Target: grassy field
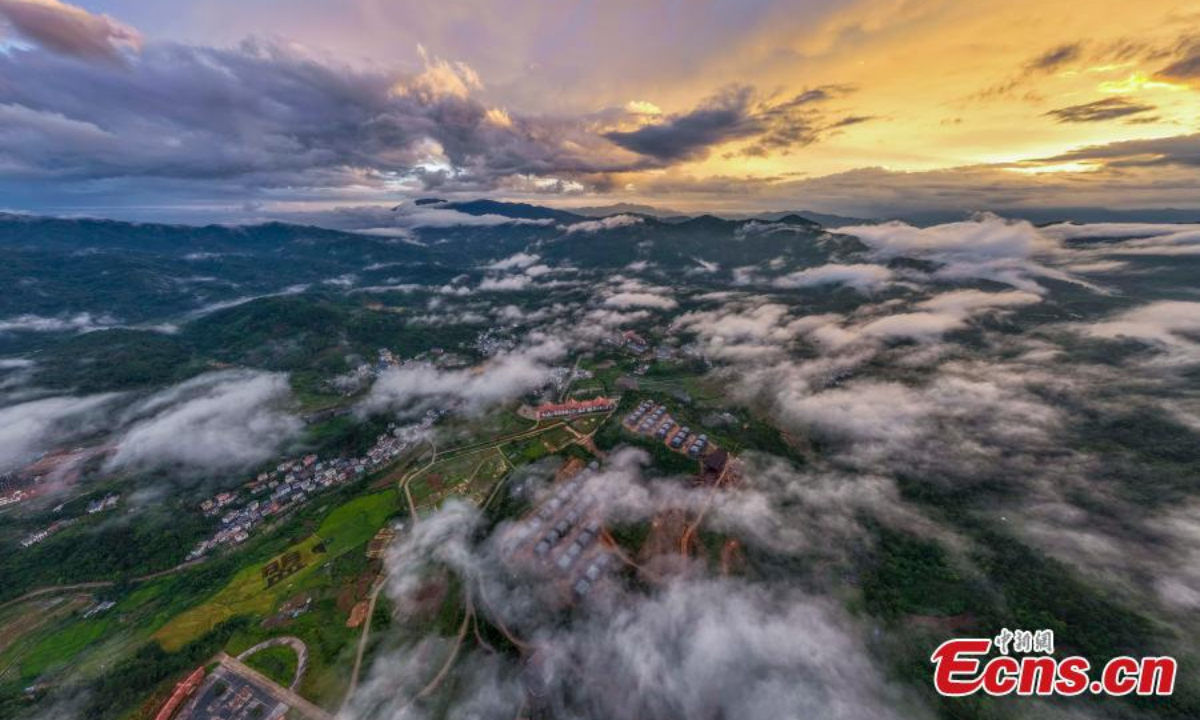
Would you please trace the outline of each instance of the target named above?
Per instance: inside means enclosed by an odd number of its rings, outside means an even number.
[[[71,623],[47,637],[32,648],[21,660],[21,674],[24,679],[36,678],[59,662],[65,662],[64,658],[72,658],[105,635],[111,622],[106,616]]]
[[[496,483],[508,472],[508,466],[495,448],[486,448],[482,450],[461,454],[438,462],[414,476],[409,487],[418,509],[426,509],[438,506],[452,496],[466,497],[478,503],[482,503]]]
[[[82,594],[58,599],[40,599],[7,608],[0,617],[0,681],[10,681],[18,678],[23,681],[38,677],[47,670],[64,663],[65,653],[76,652],[87,645],[87,638],[102,634],[104,628],[97,623],[87,623],[88,627],[81,627],[82,621],[72,620],[72,616],[92,604],[90,596]]]
[[[549,453],[540,435],[521,441],[505,445],[503,450],[506,456],[513,465],[533,462],[545,456]]]
[[[94,678],[111,668],[149,638],[153,632],[189,606],[195,598],[219,587],[224,573],[219,560],[187,572],[148,581],[134,588],[115,587],[58,598],[41,598],[9,608],[0,617],[0,683],[21,681],[27,684],[38,678],[64,683]],[[101,600],[113,600],[117,605],[90,618],[83,617],[84,612]],[[7,624],[11,618],[17,625]]]
[[[575,436],[564,426],[560,426],[546,432],[539,436],[548,453],[552,454],[557,452],[567,445],[575,441]]]
[[[270,587],[263,576],[263,568],[269,563],[256,563],[240,570],[228,584],[210,599],[174,618],[153,635],[167,651],[173,651],[227,619],[239,615],[267,615],[282,600],[297,593],[312,575],[332,559],[366,542],[398,507],[396,489],[388,490],[358,497],[340,506],[328,514],[313,535],[290,547],[284,554],[298,553],[301,565],[300,569]]]
[[[290,686],[298,666],[298,657],[293,649],[287,646],[272,646],[259,651],[245,659],[246,664],[262,673],[284,687]]]
[[[570,423],[571,427],[580,433],[586,435],[598,428],[606,416],[602,415],[592,415],[583,417],[575,420]]]

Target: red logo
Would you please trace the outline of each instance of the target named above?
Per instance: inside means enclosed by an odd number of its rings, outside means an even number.
[[[1005,630],[993,640],[982,638],[965,638],[948,640],[940,645],[930,657],[934,667],[934,686],[942,696],[961,697],[982,691],[993,697],[1014,694],[1021,696],[1078,695],[1086,692],[1119,696],[1131,694],[1164,696],[1173,694],[1177,667],[1175,659],[1167,656],[1137,658],[1122,656],[1109,660],[1094,678],[1090,673],[1094,665],[1087,659],[1076,655],[1059,659],[1049,654],[1008,656],[1008,642],[1014,640],[1015,652],[1053,652],[1053,637],[1051,631],[1039,631],[1048,642],[1027,644],[1019,634]],[[994,646],[1001,655],[988,657]]]

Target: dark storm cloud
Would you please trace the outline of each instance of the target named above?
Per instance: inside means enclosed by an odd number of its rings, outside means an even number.
[[[803,91],[781,106],[783,108],[794,108],[805,105],[836,99],[853,93],[857,88],[851,85],[843,84],[827,84]]]
[[[752,157],[764,157],[771,154],[787,154],[791,149],[808,146],[821,140],[837,129],[866,122],[875,118],[869,116],[851,115],[834,120],[829,119],[824,104],[853,93],[856,88],[846,85],[825,85],[802,92],[784,103],[762,108],[756,116],[764,129],[753,144],[742,151],[742,155]]]
[[[827,103],[853,90],[836,84],[813,88],[783,101],[762,95],[752,86],[732,86],[712,96],[690,111],[638,129],[639,118],[623,107],[580,116],[520,116],[481,101],[482,82],[470,67],[423,55],[424,67],[419,73],[344,67],[293,48],[252,40],[228,49],[156,43],[123,58],[123,65],[78,62],[76,55],[49,44],[0,53],[0,156],[5,160],[0,185],[14,198],[61,197],[64,189],[101,198],[149,193],[171,198],[208,198],[263,193],[280,200],[303,201],[350,189],[387,192],[397,183],[447,192],[510,189],[563,193],[602,187],[612,174],[659,168],[706,155],[712,147],[734,140],[755,140],[751,153],[761,155],[807,145],[861,118],[828,119]]]
[[[1056,69],[1079,58],[1081,54],[1081,45],[1077,43],[1071,43],[1058,46],[1047,51],[1029,61],[1026,66],[1028,72],[1048,72]]]
[[[249,41],[231,50],[156,44],[121,68],[79,63],[64,55],[40,49],[14,50],[0,56],[0,114],[6,131],[0,135],[0,150],[10,179],[53,181],[152,176],[190,180],[237,178],[254,187],[296,186],[329,188],[378,183],[390,173],[405,174],[429,162],[449,164],[458,183],[471,180],[482,186],[510,174],[590,173],[632,169],[645,162],[589,132],[581,119],[509,118],[468,95],[455,72],[433,64],[417,75],[340,68],[276,45]]]
[[[857,115],[850,115],[837,120],[830,125],[831,128],[838,128],[847,127],[871,121],[877,119],[875,116]]]
[[[1191,168],[1200,167],[1200,133],[1143,140],[1135,140],[1083,147],[1055,156],[1039,159],[1038,162],[1050,163],[1069,162],[1102,162],[1111,166],[1135,166],[1170,165]]]
[[[732,86],[704,101],[694,110],[671,118],[664,122],[630,131],[609,132],[604,136],[624,148],[665,162],[704,158],[716,146],[736,140],[755,140],[742,154],[759,157],[809,145],[824,138],[830,130],[866,121],[868,116],[851,116],[835,121],[828,120],[826,111],[820,106],[855,91],[852,86],[831,84],[806,90],[782,102],[760,97],[752,86]]]
[[[1179,54],[1170,64],[1158,71],[1157,75],[1170,80],[1200,80],[1200,39],[1193,39],[1180,43]]]
[[[119,63],[123,61],[125,48],[140,48],[140,36],[136,31],[104,15],[94,15],[76,6],[62,3],[57,0],[0,0],[0,17],[21,37],[56,52],[89,60],[100,60]]]
[[[1079,41],[1064,43],[1047,49],[1020,65],[1004,80],[973,95],[970,99],[979,100],[995,99],[1012,95],[1018,90],[1041,77],[1077,66],[1093,63],[1121,63],[1136,60],[1158,62],[1176,52],[1168,46],[1138,38],[1118,38],[1107,42]],[[1039,99],[1034,94],[1028,93],[1026,99]]]
[[[1060,108],[1049,111],[1044,115],[1052,117],[1059,123],[1097,122],[1129,117],[1155,111],[1155,106],[1136,102],[1122,97],[1112,97],[1088,103]]]
[[[675,117],[663,123],[644,127],[632,131],[607,133],[606,137],[621,146],[638,153],[663,160],[684,160],[703,157],[712,146],[758,134],[764,130],[761,121],[753,115],[753,89],[747,85],[729,88],[708,99],[692,111]]]
[[[975,94],[972,99],[980,100],[993,99],[1009,95],[1033,78],[1057,70],[1070,63],[1082,59],[1084,47],[1082,43],[1066,43],[1061,45],[1048,49],[1026,61],[1017,71],[1004,81],[989,87]]]

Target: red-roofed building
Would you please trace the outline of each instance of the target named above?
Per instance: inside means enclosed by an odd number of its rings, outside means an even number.
[[[170,697],[157,714],[154,720],[168,720],[175,711],[186,698],[199,686],[205,675],[205,670],[202,665],[178,684]]]
[[[535,410],[538,419],[541,420],[562,417],[570,417],[584,414],[609,411],[615,408],[615,402],[605,397],[598,397],[591,400],[582,401],[570,400],[560,404],[546,404],[539,406]]]

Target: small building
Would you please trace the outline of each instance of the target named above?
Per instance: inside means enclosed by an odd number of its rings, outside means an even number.
[[[716,484],[720,479],[724,472],[730,456],[726,450],[718,448],[703,458],[702,463],[702,479],[705,484]]]

